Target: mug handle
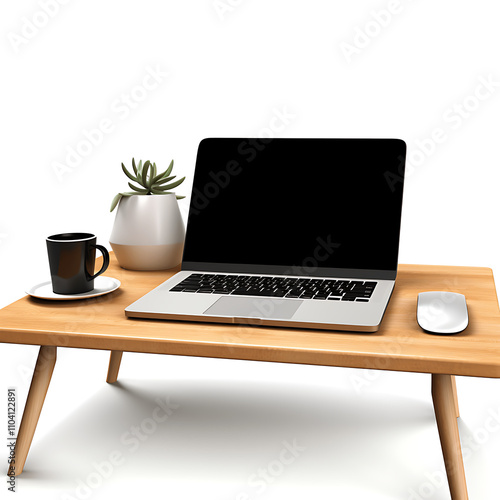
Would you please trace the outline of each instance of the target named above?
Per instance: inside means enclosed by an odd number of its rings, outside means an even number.
[[[100,270],[94,275],[87,278],[88,281],[94,280],[97,277],[106,271],[109,265],[110,261],[110,259],[109,254],[107,250],[104,246],[98,244],[92,245],[91,246],[101,251],[103,258],[103,264]]]

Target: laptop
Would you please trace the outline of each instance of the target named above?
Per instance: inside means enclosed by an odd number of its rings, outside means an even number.
[[[182,260],[181,271],[125,309],[127,317],[305,328],[359,332],[376,332],[379,328],[394,287],[397,270],[406,150],[404,141],[396,139],[262,138],[206,138],[199,143]]]

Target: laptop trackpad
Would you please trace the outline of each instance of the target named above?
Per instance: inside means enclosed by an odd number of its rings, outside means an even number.
[[[277,319],[290,319],[302,303],[302,300],[280,299],[268,297],[259,298],[237,297],[234,296],[230,297],[221,297],[211,306],[203,314],[214,316],[225,316],[241,318],[250,317]]]

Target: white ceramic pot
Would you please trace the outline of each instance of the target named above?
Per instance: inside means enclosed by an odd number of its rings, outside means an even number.
[[[112,232],[110,238],[110,244],[121,267],[132,270],[158,270],[167,269],[177,266],[181,261],[185,234],[185,230],[175,193],[169,193],[162,195],[134,195],[127,197],[122,197],[119,203]]]

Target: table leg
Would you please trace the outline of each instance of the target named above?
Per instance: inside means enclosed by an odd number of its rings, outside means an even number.
[[[14,457],[15,461],[11,466],[9,472],[13,471],[16,476],[20,474],[23,470],[25,463],[32,441],[36,427],[50,382],[56,360],[56,354],[57,348],[54,346],[41,346],[39,352],[32,379],[23,415],[21,421],[16,442]]]
[[[455,402],[453,377],[450,375],[436,374],[432,374],[432,394],[435,413],[450,491],[452,500],[467,500],[468,496],[463,462],[458,427],[457,418],[458,408]]]
[[[111,384],[117,381],[118,374],[121,362],[123,351],[111,351],[108,372],[106,381]]]
[[[456,417],[459,418],[460,416],[458,401],[457,390],[456,384],[456,380],[455,376],[451,376],[452,386],[454,401],[455,410],[456,414]]]

